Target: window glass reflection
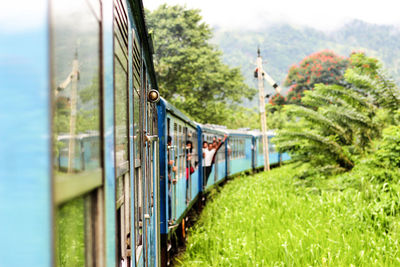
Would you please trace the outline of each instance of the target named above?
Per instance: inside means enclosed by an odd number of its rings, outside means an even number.
[[[128,160],[128,123],[127,100],[127,74],[125,70],[120,61],[116,59],[115,64],[115,114],[116,136],[116,159],[117,167]]]
[[[100,93],[99,70],[99,21],[95,18],[86,1],[55,1],[52,5],[52,45],[53,53],[52,57],[53,77],[52,75],[54,99],[55,100],[53,121],[54,139],[55,173],[62,172],[72,173],[95,170],[100,167],[100,122],[99,97]]]
[[[53,164],[55,199],[58,206],[55,214],[56,222],[56,253],[55,261],[58,266],[81,266],[90,265],[93,247],[92,238],[87,236],[90,231],[92,216],[91,208],[87,208],[87,197],[80,195],[76,190],[84,185],[88,192],[101,185],[101,150],[100,127],[100,49],[99,45],[100,41],[99,1],[93,0],[89,2],[85,0],[72,1],[64,0],[51,1],[51,59],[53,106]]]

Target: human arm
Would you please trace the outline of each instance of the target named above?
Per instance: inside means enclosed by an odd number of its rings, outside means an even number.
[[[218,140],[220,141],[218,144],[217,148],[216,149],[216,153],[225,141],[227,137],[227,134],[224,134],[224,137],[222,141]]]

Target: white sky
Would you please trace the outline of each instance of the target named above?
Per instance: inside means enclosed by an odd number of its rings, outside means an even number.
[[[297,25],[307,25],[322,30],[334,30],[350,20],[355,19],[359,19],[370,23],[381,24],[394,24],[400,26],[400,0],[337,0],[333,1],[319,0],[248,0],[242,1],[236,0],[143,0],[144,6],[152,11],[161,4],[166,3],[169,5],[180,4],[186,4],[188,8],[196,8],[201,9],[205,21],[213,26],[219,26],[231,28],[257,29],[275,22],[287,22]]]

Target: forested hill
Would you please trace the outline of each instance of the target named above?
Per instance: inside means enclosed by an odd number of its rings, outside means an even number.
[[[393,26],[385,26],[370,24],[358,20],[354,20],[336,31],[327,33],[310,28],[304,27],[295,27],[285,24],[278,24],[270,26],[263,30],[256,31],[215,29],[213,41],[223,51],[225,63],[232,66],[240,66],[248,84],[254,87],[256,86],[253,76],[255,65],[257,47],[259,44],[264,62],[264,67],[267,71],[278,83],[282,84],[290,65],[297,63],[308,55],[321,50],[327,49],[331,50],[340,55],[347,56],[354,50],[361,50],[366,52],[370,56],[378,58],[383,62],[385,67],[396,81],[400,85],[400,29]]]

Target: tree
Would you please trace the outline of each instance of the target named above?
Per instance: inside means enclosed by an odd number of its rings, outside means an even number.
[[[300,104],[303,93],[306,90],[312,90],[316,84],[320,83],[325,84],[343,84],[343,75],[348,65],[348,59],[338,56],[331,51],[325,50],[313,54],[305,58],[297,65],[291,66],[285,81],[285,86],[290,86],[290,88],[286,100],[289,103],[293,103]]]
[[[154,44],[155,52],[154,59],[156,72],[161,95],[178,108],[182,110],[192,118],[200,122],[219,123],[225,123],[243,98],[252,98],[256,91],[250,88],[244,83],[244,79],[238,68],[230,68],[222,62],[221,53],[209,43],[212,33],[210,27],[201,21],[200,11],[189,9],[178,5],[174,6],[161,5],[158,9],[152,12],[147,12],[147,23],[154,36]]]
[[[308,162],[312,166],[312,171],[331,172],[351,170],[355,164],[356,159],[364,155],[368,150],[373,139],[380,136],[385,123],[378,115],[381,112],[398,114],[398,109],[394,112],[392,103],[400,100],[399,96],[391,93],[397,90],[391,82],[383,77],[375,74],[382,72],[380,65],[374,59],[358,54],[352,54],[350,62],[353,62],[346,71],[343,82],[341,81],[336,84],[316,84],[313,90],[304,91],[304,96],[301,100],[301,105],[290,104],[283,107],[287,114],[293,118],[291,122],[284,125],[283,129],[279,131],[275,142],[281,151],[289,151],[295,160]],[[367,62],[375,62],[375,70],[371,70]],[[392,95],[392,101],[385,101],[388,95]],[[381,93],[372,93],[377,91]]]

